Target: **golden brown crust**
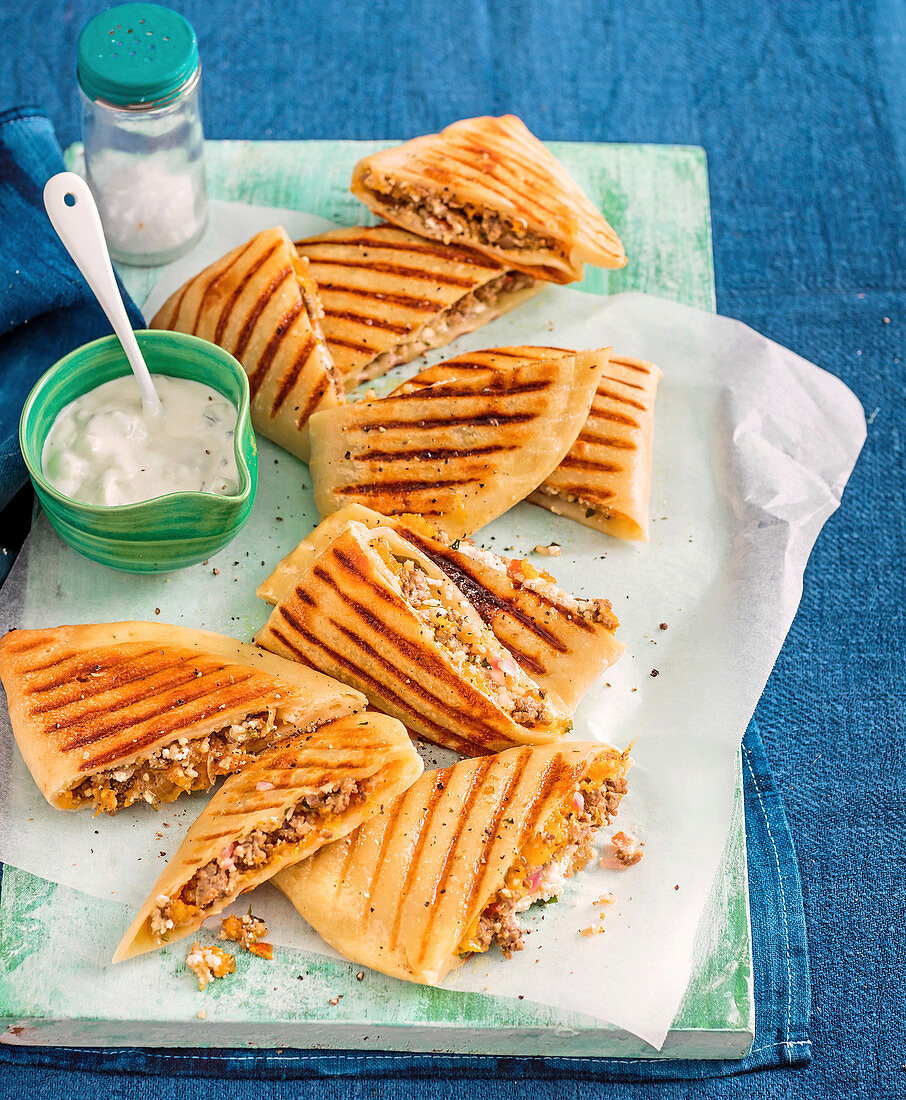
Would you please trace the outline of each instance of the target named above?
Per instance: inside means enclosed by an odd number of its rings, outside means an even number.
[[[178,850],[160,876],[115,953],[114,963],[193,934],[205,919],[220,912],[239,895],[314,852],[328,842],[346,835],[413,783],[424,769],[403,725],[387,715],[367,713],[334,721],[312,732],[294,734],[241,771],[227,779],[189,829]],[[227,893],[194,915],[185,914],[187,921],[160,936],[152,931],[152,914],[162,898],[177,898],[196,872],[257,829],[267,831],[281,827],[287,815],[306,794],[316,794],[343,783],[365,784],[367,794],[336,812],[325,812],[301,840],[293,843],[282,842],[275,847],[268,861],[237,877]]]
[[[551,511],[619,538],[647,541],[653,454],[654,409],[657,387],[663,373],[652,362],[611,354],[609,364],[603,369],[587,418],[572,446],[559,464],[526,499]],[[511,369],[507,360],[480,353],[465,357],[462,366],[456,359],[428,367],[399,386],[391,395],[414,393],[454,380],[468,367],[476,385],[489,385],[496,373]]]
[[[561,164],[515,115],[460,120],[437,134],[423,136],[366,157],[355,166],[351,191],[377,214],[407,230],[441,241],[461,240],[506,265],[534,276],[563,284],[581,278],[583,261],[606,267],[621,267],[627,262],[623,246],[610,225]],[[465,210],[467,219],[455,216]]]
[[[561,462],[584,424],[600,377],[609,359],[609,348],[577,353],[545,348],[520,347],[494,349],[446,361],[448,380],[410,392],[403,386],[392,396],[316,413],[311,420],[311,468],[316,503],[322,518],[349,503],[361,503],[385,515],[421,514],[450,539],[473,533],[529,494]],[[489,371],[474,368],[476,361],[507,365]]]
[[[519,697],[542,698],[536,720],[518,719],[516,709],[504,710],[504,695],[491,687],[483,669],[510,667],[512,661],[461,593],[432,561],[392,529],[380,526],[371,531],[355,521],[316,558],[290,591],[286,592],[257,637],[258,644],[282,656],[303,660],[364,692],[375,706],[403,720],[410,729],[428,740],[470,755],[495,752],[515,744],[551,742],[567,733],[572,723],[560,700],[542,691],[515,665],[510,676]],[[478,661],[474,677],[457,661],[402,594],[400,583],[386,563],[386,553],[414,562],[427,576],[437,599],[469,622],[468,633],[487,654],[486,663]]]
[[[319,326],[323,313],[316,284],[304,257],[299,257],[283,228],[263,231],[192,278],[169,298],[152,320],[150,326],[197,335],[224,348],[239,360],[249,377],[254,428],[303,460],[308,460],[307,420],[316,409],[333,407],[345,401],[341,377],[334,366]]]
[[[276,723],[304,724],[331,719],[364,708],[363,696],[320,674],[220,635],[161,623],[129,622],[10,631],[0,641],[0,677],[6,689],[13,731],[27,766],[48,802],[59,808],[71,808],[66,793],[92,775],[117,767],[126,768],[184,737],[190,743],[258,713],[272,712]]]
[[[567,707],[574,708],[596,678],[622,655],[625,646],[613,635],[619,624],[606,600],[577,601],[540,577],[533,578],[530,564],[500,556],[498,565],[461,545],[458,550],[440,539],[427,523],[413,516],[385,517],[360,505],[348,505],[322,522],[300,545],[282,560],[258,590],[259,597],[275,605],[295,585],[319,553],[354,520],[370,528],[389,525],[437,564],[473,605],[500,642],[535,682],[556,694]]]
[[[324,308],[323,327],[330,353],[348,391],[431,348],[439,347],[504,313],[542,288],[543,284],[509,271],[501,264],[474,249],[455,244],[443,245],[389,225],[334,230],[296,243],[297,252],[308,259]]]
[[[347,958],[399,978],[435,985],[461,960],[458,950],[467,932],[502,885],[516,859],[558,832],[553,817],[568,811],[583,779],[593,777],[593,786],[611,781],[616,792],[624,791],[629,756],[607,745],[572,742],[557,746],[514,749],[492,757],[463,761],[451,768],[425,773],[407,792],[352,835],[323,849],[312,859],[276,876],[274,882],[320,935]]]
[[[654,408],[657,387],[662,374],[656,366],[644,360],[612,356],[609,367],[603,372],[587,421],[565,458],[528,499],[533,503],[619,538],[648,541],[649,508],[653,455]]]

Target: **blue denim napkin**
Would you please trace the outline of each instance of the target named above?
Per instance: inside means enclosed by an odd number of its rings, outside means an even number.
[[[49,120],[34,108],[20,107],[0,113],[0,280],[0,511],[4,508],[28,478],[18,444],[18,421],[25,399],[40,375],[60,357],[82,344],[109,333],[111,328],[89,289],[52,227],[43,208],[42,191],[47,178],[64,169],[62,154]],[[144,323],[136,306],[124,295],[132,325],[143,329]]]
[[[743,742],[743,770],[755,984],[756,1034],[751,1053],[745,1059],[708,1061],[438,1055],[395,1052],[324,1051],[177,1050],[0,1047],[0,1060],[22,1066],[39,1066],[100,1072],[282,1080],[306,1078],[380,1078],[506,1080],[634,1082],[705,1079],[779,1066],[802,1066],[811,1060],[808,1026],[811,1000],[807,945],[798,865],[780,795],[773,780],[757,725],[752,721]]]

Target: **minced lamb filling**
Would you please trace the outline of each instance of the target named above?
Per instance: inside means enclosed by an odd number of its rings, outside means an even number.
[[[367,377],[374,378],[400,364],[409,361],[416,356],[441,345],[456,335],[480,316],[489,311],[504,294],[514,293],[532,286],[536,280],[519,272],[506,272],[465,295],[439,316],[417,329],[392,349],[376,357],[366,368]]]
[[[460,955],[484,952],[495,942],[507,958],[524,947],[524,932],[517,916],[537,902],[555,899],[568,879],[586,866],[593,856],[592,838],[595,830],[614,816],[627,786],[624,777],[608,779],[598,787],[583,782],[574,794],[572,807],[547,824],[546,831],[508,871],[502,888],[498,890],[466,934],[458,949]]]
[[[460,672],[481,692],[510,716],[514,722],[530,727],[551,721],[553,716],[546,700],[546,692],[530,682],[509,654],[502,655],[484,641],[466,616],[458,610],[443,603],[437,594],[442,582],[432,578],[412,560],[394,556],[386,547],[385,559],[396,574],[404,598],[422,622],[432,630],[434,640],[451,657]]]
[[[256,828],[239,841],[228,844],[219,855],[198,870],[175,897],[160,895],[150,916],[150,932],[159,938],[174,929],[192,921],[222,898],[235,892],[243,875],[259,868],[284,852],[287,847],[300,842],[328,816],[341,814],[364,801],[369,785],[368,780],[344,779],[323,790],[307,794],[287,808],[281,824],[269,830]]]
[[[275,712],[271,709],[201,738],[191,740],[181,737],[139,762],[95,773],[67,793],[68,808],[75,809],[93,801],[99,811],[111,813],[142,800],[154,806],[171,802],[182,793],[210,788],[217,777],[232,773],[245,765],[275,741]]]
[[[385,205],[410,210],[431,234],[438,234],[446,241],[462,238],[482,244],[508,249],[524,251],[542,250],[560,252],[559,245],[551,238],[532,230],[524,223],[510,221],[498,212],[466,204],[460,208],[452,207],[439,196],[419,189],[411,190],[407,184],[395,181],[388,192],[383,189],[381,181],[372,174],[363,181],[365,186],[371,188]]]

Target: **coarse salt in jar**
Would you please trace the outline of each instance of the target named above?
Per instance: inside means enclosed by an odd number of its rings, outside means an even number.
[[[167,263],[185,252],[203,234],[207,217],[203,135],[200,108],[200,67],[196,36],[190,24],[178,13],[154,3],[125,3],[98,14],[83,28],[78,41],[78,75],[87,179],[97,202],[111,255],[121,262],[144,266]]]

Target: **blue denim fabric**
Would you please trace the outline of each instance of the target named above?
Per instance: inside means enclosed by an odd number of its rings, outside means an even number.
[[[43,185],[50,176],[64,169],[61,152],[50,121],[35,109],[26,107],[0,112],[0,342],[0,393],[0,509],[4,508],[28,478],[18,445],[18,420],[24,400],[39,376],[55,361],[75,347],[110,332],[110,326],[45,215],[42,198]],[[144,327],[140,312],[127,298],[127,307],[135,327]],[[0,579],[4,578],[11,562],[0,558]]]
[[[801,1066],[811,1059],[807,1027],[811,1005],[807,946],[798,868],[788,825],[756,725],[752,723],[743,742],[743,765],[755,979],[756,1037],[749,1057],[732,1061],[679,1061],[446,1056],[385,1052],[246,1051],[106,1050],[0,1048],[0,1060],[20,1065],[81,1068],[112,1073],[138,1073],[261,1079],[406,1077],[432,1080],[447,1075],[470,1080],[530,1079],[635,1082],[658,1080],[697,1080],[780,1065]]]

